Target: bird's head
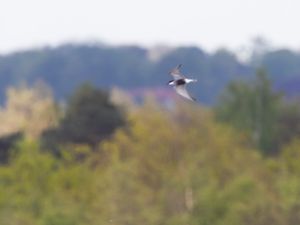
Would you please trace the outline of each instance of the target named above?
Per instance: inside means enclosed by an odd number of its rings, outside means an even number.
[[[175,81],[174,80],[170,80],[168,83],[168,85],[173,86],[175,85]]]

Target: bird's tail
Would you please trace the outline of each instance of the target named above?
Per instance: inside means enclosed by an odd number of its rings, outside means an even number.
[[[197,82],[197,80],[195,79],[185,79],[186,83]]]

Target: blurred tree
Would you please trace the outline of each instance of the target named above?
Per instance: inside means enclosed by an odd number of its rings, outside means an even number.
[[[235,81],[229,84],[229,85],[220,99],[218,104],[215,109],[217,118],[221,121],[229,123],[251,137],[252,143],[266,154],[275,153],[278,149],[276,145],[276,140],[278,137],[278,125],[279,109],[281,102],[280,95],[274,91],[265,71],[261,69],[257,71],[255,80],[251,85],[244,82],[239,82]]]
[[[299,66],[300,55],[295,52],[292,51],[287,49],[282,49],[267,53],[262,57],[261,64],[262,66],[268,70],[271,75],[272,73],[272,77],[275,83],[278,84],[284,81],[286,81],[294,77],[299,77],[300,71],[300,64]]]
[[[112,139],[103,143],[98,157],[94,155],[93,162],[102,164],[104,159],[111,169],[124,168],[110,176],[114,188],[109,189],[110,196],[119,196],[111,201],[111,211],[112,218],[116,218],[119,224],[149,224],[221,224],[255,224],[254,219],[250,223],[251,215],[255,215],[257,209],[263,210],[264,214],[257,215],[262,222],[257,224],[263,224],[267,221],[274,221],[274,224],[280,224],[275,220],[283,214],[272,206],[274,202],[272,200],[274,193],[269,179],[260,179],[269,175],[257,152],[246,150],[243,142],[243,138],[228,127],[223,126],[214,122],[210,113],[204,109],[183,104],[171,112],[167,112],[157,106],[152,102],[131,114],[129,130],[119,130]],[[129,206],[127,201],[119,201],[127,198],[131,199]],[[146,208],[147,214],[143,214],[142,208]],[[124,175],[128,179],[124,184]],[[123,167],[114,167],[118,165]]]
[[[53,48],[49,47],[42,48],[8,54],[0,57],[0,103],[4,102],[5,89],[9,86],[17,84],[24,80],[30,85],[39,79],[43,79],[52,89],[56,99],[65,100],[73,91],[79,85],[84,81],[88,81],[102,88],[109,88],[116,85],[124,89],[148,86],[160,86],[164,84],[169,70],[177,64],[181,63],[185,65],[183,72],[192,75],[202,81],[196,86],[191,86],[192,90],[201,101],[207,104],[214,104],[218,95],[229,82],[238,75],[242,74],[246,77],[251,77],[255,67],[260,66],[266,67],[274,84],[286,91],[290,90],[290,84],[299,79],[300,69],[299,62],[300,56],[298,52],[285,49],[277,50],[270,50],[267,42],[260,38],[255,38],[253,45],[253,56],[252,63],[241,63],[232,52],[222,49],[210,54],[197,47],[181,47],[168,50],[156,61],[151,60],[151,50],[135,46],[107,46],[99,43],[73,44],[67,44]],[[294,92],[299,95],[299,88]]]
[[[97,198],[99,189],[96,184],[95,173],[91,170],[89,166],[83,163],[78,163],[70,153],[59,159],[50,154],[40,150],[38,143],[29,141],[21,141],[14,150],[9,166],[0,167],[0,224],[14,225],[17,224],[39,225],[59,224],[63,225],[96,224],[98,223],[90,223],[90,212],[94,210],[94,205],[101,204],[101,199]],[[102,212],[94,213],[97,217],[96,221],[101,221]]]
[[[9,160],[10,152],[13,147],[14,147],[15,143],[16,143],[23,138],[23,133],[19,132],[20,133],[14,133],[6,136],[2,136],[0,139],[0,163],[3,164],[7,163]]]
[[[300,107],[299,102],[295,101],[291,101],[289,102],[285,102],[281,105],[280,109],[279,120],[279,132],[277,141],[279,146],[283,146],[289,143],[294,139],[300,137]]]
[[[251,150],[245,143],[245,139],[241,133],[229,126],[216,122],[210,110],[188,103],[177,104],[171,111],[167,111],[152,101],[130,112],[128,127],[119,129],[114,133],[113,137],[102,142],[95,150],[85,145],[64,145],[60,158],[42,150],[38,143],[27,140],[19,142],[10,155],[11,159],[8,164],[0,166],[0,224],[13,225],[17,224],[34,225],[75,225],[79,224],[96,225],[100,224],[137,225],[179,225],[183,224],[200,225],[265,225],[269,224],[280,225],[293,225],[299,223],[300,174],[299,159],[299,140],[294,141],[284,148],[283,152],[276,158],[261,157],[260,152]]]
[[[285,146],[284,146],[281,154],[277,161],[278,161],[278,167],[276,177],[276,181],[275,186],[277,187],[281,197],[282,201],[281,203],[282,207],[285,211],[286,216],[287,224],[299,224],[300,222],[300,178],[299,180],[300,172],[300,168],[299,164],[300,156],[300,138],[295,138],[295,139]]]
[[[51,91],[48,86],[41,82],[37,82],[34,86],[30,87],[25,85],[18,87],[12,87],[7,90],[7,99],[5,105],[0,112],[0,122],[1,120],[0,136],[8,135],[20,132],[25,134],[26,137],[33,138],[38,138],[44,130],[54,127],[57,124],[58,116],[57,108],[53,99]]]
[[[63,141],[66,141],[76,143],[87,143],[95,146],[100,141],[112,134],[116,128],[117,128],[125,124],[125,120],[124,116],[118,108],[109,101],[109,95],[105,92],[94,87],[88,84],[82,84],[70,98],[67,104],[66,114],[61,123],[59,130],[59,132],[62,136]]]
[[[262,60],[263,57],[270,52],[271,52],[272,46],[268,40],[263,37],[257,36],[252,39],[250,43],[249,56],[249,61],[254,67],[261,66]]]
[[[115,87],[110,90],[110,101],[124,111],[130,110],[134,109],[136,105],[135,104],[131,96],[125,91],[119,88]]]

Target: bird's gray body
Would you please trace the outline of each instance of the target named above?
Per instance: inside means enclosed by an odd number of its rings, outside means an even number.
[[[185,78],[185,76],[181,74],[179,70],[181,66],[181,64],[170,71],[170,75],[172,75],[174,79],[168,82],[169,85],[174,87],[175,91],[180,95],[190,100],[195,101],[195,97],[194,99],[187,91],[186,88],[186,84],[193,82],[198,82],[196,81],[198,80],[194,79]]]

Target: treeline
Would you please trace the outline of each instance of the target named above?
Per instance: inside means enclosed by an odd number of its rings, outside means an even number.
[[[234,79],[252,79],[257,67],[264,67],[268,71],[276,89],[283,90],[290,96],[299,96],[300,78],[300,54],[289,50],[278,50],[265,53],[261,55],[256,55],[247,63],[241,63],[232,52],[223,49],[210,54],[199,48],[193,47],[182,47],[166,50],[156,50],[156,58],[152,50],[135,46],[119,47],[100,45],[73,45],[69,44],[53,48],[46,48],[31,50],[0,56],[0,99],[3,104],[5,91],[7,87],[25,82],[31,84],[38,80],[42,80],[52,87],[56,99],[65,100],[80,83],[88,81],[99,87],[106,89],[117,86],[129,90],[136,88],[164,86],[169,79],[168,71],[176,65],[180,63],[184,64],[183,72],[198,79],[199,83],[191,88],[192,93],[202,102],[206,104],[215,103],[217,98],[225,86]]]
[[[22,134],[5,141],[12,144],[0,166],[0,224],[61,225],[99,224],[138,225],[180,224],[215,225],[292,225],[300,223],[300,171],[299,162],[300,134],[296,132],[286,142],[281,144],[275,154],[269,154],[269,146],[262,145],[274,139],[274,133],[268,133],[270,124],[277,126],[278,120],[273,118],[263,121],[269,111],[272,115],[277,115],[280,99],[274,91],[262,71],[258,71],[255,84],[231,83],[226,90],[225,98],[216,109],[206,108],[183,100],[176,102],[171,109],[158,104],[150,96],[141,106],[135,106],[122,100],[127,96],[110,94],[86,83],[75,91],[64,106],[56,104],[49,89],[40,83],[33,87],[22,86],[8,89],[6,105],[0,111],[2,134],[8,135],[16,132]],[[262,111],[252,120],[253,113],[246,110],[245,105],[252,103],[252,99],[260,99],[251,106]],[[259,133],[253,138],[252,134],[257,132],[256,121],[261,124]],[[268,99],[269,105],[261,104]],[[226,112],[232,112],[236,110],[234,116]],[[237,126],[237,120],[241,122],[241,126]],[[286,126],[285,133],[290,131]],[[240,109],[233,103],[240,105]]]
[[[80,224],[157,225],[162,224],[237,225],[289,225],[300,224],[300,107],[298,102],[279,90],[276,78],[284,85],[284,79],[277,70],[271,71],[267,62],[283,68],[287,61],[274,55],[285,53],[280,51],[266,54],[261,59],[267,69],[254,70],[260,63],[252,61],[253,66],[242,64],[229,52],[221,51],[210,55],[196,48],[181,48],[163,56],[157,61],[150,61],[147,50],[134,47],[110,48],[102,46],[66,46],[54,49],[48,49],[5,56],[0,59],[2,72],[17,71],[26,79],[18,85],[6,88],[0,113],[0,224],[61,225]],[[166,72],[178,61],[187,65],[184,72],[197,74],[202,70],[203,90],[196,90],[209,97],[206,102],[214,102],[214,107],[208,107],[179,98],[166,105],[159,103],[150,95],[138,107],[126,92],[110,87],[115,85],[132,89],[136,86],[158,85],[168,79]],[[288,71],[285,79],[297,80],[297,59],[287,69],[293,68],[294,73]],[[19,83],[19,75],[12,75],[2,81],[7,85]],[[13,59],[10,66],[2,66],[15,56],[20,59],[13,67]],[[28,64],[23,61],[24,54],[31,54],[32,61]],[[97,57],[104,49],[110,57]],[[48,53],[42,57],[41,52],[51,52],[52,60],[47,59]],[[226,68],[227,73],[220,74],[216,68]],[[103,74],[101,67],[111,69]],[[91,80],[93,85],[81,82]],[[120,62],[114,64],[116,56]],[[82,50],[86,55],[82,59]],[[62,89],[55,89],[59,84]],[[136,56],[130,55],[133,50]],[[295,57],[296,53],[288,52]],[[208,66],[208,62],[216,64]],[[121,48],[125,55],[120,54]]]

